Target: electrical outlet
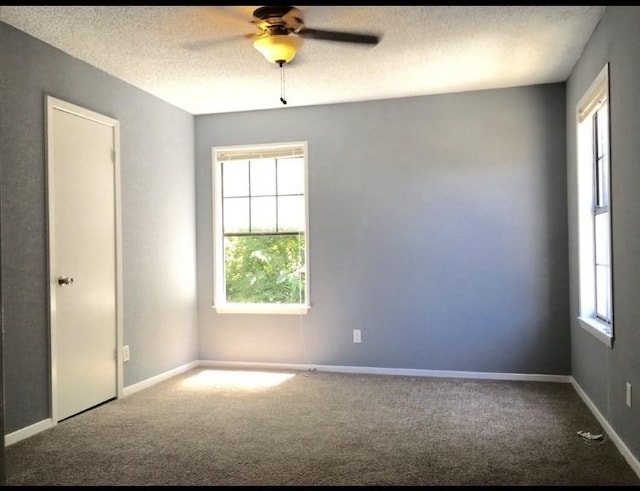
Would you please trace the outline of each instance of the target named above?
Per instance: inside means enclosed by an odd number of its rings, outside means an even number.
[[[631,407],[632,403],[632,387],[630,383],[628,381],[626,384],[626,405],[629,407]]]
[[[353,332],[353,343],[361,343],[361,330],[359,329],[354,329]]]
[[[123,360],[124,362],[129,361],[130,358],[130,354],[129,345],[127,345],[123,347]]]

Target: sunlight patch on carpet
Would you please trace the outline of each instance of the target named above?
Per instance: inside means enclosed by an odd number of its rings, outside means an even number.
[[[185,379],[183,383],[185,387],[197,389],[210,388],[230,390],[247,391],[265,389],[276,386],[294,377],[294,373],[269,372],[259,371],[224,370],[203,370],[192,377]]]

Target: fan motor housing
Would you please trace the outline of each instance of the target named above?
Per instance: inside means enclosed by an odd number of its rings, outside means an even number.
[[[289,12],[293,7],[289,6],[264,6],[258,8],[253,12],[253,16],[257,18],[262,20],[266,20],[270,18],[281,18]]]

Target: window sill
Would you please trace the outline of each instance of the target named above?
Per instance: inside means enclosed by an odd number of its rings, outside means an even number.
[[[588,332],[590,333],[605,344],[610,348],[612,347],[611,327],[593,318],[585,317],[578,317],[579,325]]]
[[[291,305],[275,304],[271,305],[265,304],[227,304],[220,306],[212,306],[216,311],[217,313],[232,314],[283,314],[287,315],[291,314],[296,315],[307,314],[311,307],[307,305]]]

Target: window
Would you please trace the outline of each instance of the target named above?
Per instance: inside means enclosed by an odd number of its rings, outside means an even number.
[[[579,316],[579,324],[611,347],[613,335],[612,258],[610,162],[609,115],[609,88],[608,65],[606,65],[578,104],[577,109],[577,130],[578,146],[577,150],[578,180],[579,278],[580,311]]]
[[[220,312],[259,313],[306,313],[309,307],[308,248],[307,224],[308,220],[307,177],[307,144],[303,142],[254,146],[241,146],[213,149],[214,229],[214,307]]]

